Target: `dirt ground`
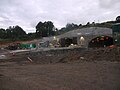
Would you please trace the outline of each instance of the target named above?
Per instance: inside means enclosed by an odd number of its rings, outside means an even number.
[[[58,50],[53,51],[41,52],[29,52],[20,54],[15,54],[14,56],[8,55],[11,58],[3,60],[0,60],[0,90],[120,90],[120,56],[119,49],[117,48],[113,49],[105,48],[101,48],[101,49],[77,50],[79,49],[56,51]],[[27,59],[29,57],[31,60]]]

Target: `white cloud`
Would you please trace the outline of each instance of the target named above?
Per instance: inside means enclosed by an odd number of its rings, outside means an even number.
[[[118,0],[0,0],[0,27],[8,27],[11,25],[18,25],[28,32],[35,32],[35,27],[39,21],[46,21],[50,20],[55,23],[53,24],[57,27],[60,28],[64,26],[68,23],[72,23],[81,24],[79,23],[85,24],[89,21],[90,22],[96,21],[97,22],[98,20],[102,22],[102,21],[111,20],[115,20],[115,19],[120,13],[119,9],[120,7],[120,1]]]
[[[113,8],[117,6],[118,7],[120,7],[120,0],[99,0],[99,3],[102,8],[107,8],[108,9]]]

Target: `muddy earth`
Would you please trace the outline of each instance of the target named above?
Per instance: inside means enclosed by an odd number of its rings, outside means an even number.
[[[7,51],[0,51],[1,57],[6,57],[0,59],[0,90],[120,90],[120,49],[118,48],[107,48],[91,49],[87,49],[77,48],[75,49],[70,49],[42,51],[31,51],[19,53],[16,53],[12,54]]]

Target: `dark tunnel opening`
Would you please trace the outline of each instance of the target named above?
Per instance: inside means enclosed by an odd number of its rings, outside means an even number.
[[[89,43],[88,47],[104,47],[108,46],[113,45],[113,38],[108,36],[99,36],[101,37],[97,37],[91,40]]]
[[[77,44],[77,37],[74,37],[70,38],[62,38],[59,43],[60,43],[61,47],[67,47],[71,45],[72,44]]]

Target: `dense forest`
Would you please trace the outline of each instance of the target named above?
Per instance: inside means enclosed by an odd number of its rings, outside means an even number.
[[[86,25],[79,24],[79,25],[73,23],[69,23],[64,27],[58,30],[57,27],[56,29],[52,21],[48,21],[42,22],[41,21],[37,24],[35,28],[36,28],[36,32],[32,33],[28,33],[28,35],[20,26],[16,25],[18,26],[10,26],[9,28],[5,29],[1,28],[0,31],[0,41],[12,41],[27,40],[37,39],[39,38],[52,36],[57,35],[59,35],[69,31],[82,28],[91,27],[103,27],[112,28],[112,25],[116,23],[120,23],[120,16],[118,16],[115,21],[109,21],[101,23],[97,23],[93,22],[91,23],[89,22],[88,21]]]

